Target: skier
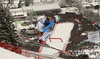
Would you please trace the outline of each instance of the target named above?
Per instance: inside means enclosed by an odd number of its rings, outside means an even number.
[[[45,17],[38,22],[36,26],[36,30],[37,28],[40,32],[41,30],[41,37],[39,39],[39,43],[46,45],[46,41],[45,43],[46,38],[52,34],[52,30],[49,28],[52,28],[54,24],[54,23],[59,22],[60,18],[58,15],[55,15],[53,18],[49,17]]]

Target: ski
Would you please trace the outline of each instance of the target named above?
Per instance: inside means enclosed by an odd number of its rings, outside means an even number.
[[[40,43],[31,43],[31,45],[36,46],[40,46],[49,48],[59,51],[59,53],[64,53],[68,55],[72,55],[67,51],[64,51],[53,47],[48,45],[49,44],[45,45]]]
[[[63,51],[56,48],[49,46],[48,44],[46,45],[39,43],[32,43],[32,45],[45,47],[55,49],[53,50]]]

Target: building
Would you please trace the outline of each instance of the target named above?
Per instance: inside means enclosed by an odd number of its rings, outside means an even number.
[[[66,4],[65,0],[33,0],[33,4],[36,5],[44,4],[48,4],[57,3],[61,6]]]
[[[100,0],[79,0],[77,1],[84,2],[90,2],[88,3],[96,2],[100,2]]]

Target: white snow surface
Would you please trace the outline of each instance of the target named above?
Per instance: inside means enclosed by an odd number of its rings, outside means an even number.
[[[29,21],[18,21],[18,23],[13,23],[15,26],[15,30],[16,30],[26,29],[31,28],[36,26],[33,24],[27,26],[23,26],[19,23],[27,22]]]
[[[72,23],[71,23],[65,22],[67,23],[62,23],[56,24],[52,35],[51,34],[50,38],[60,38],[64,41],[62,43],[60,39],[51,39],[51,43],[49,40],[48,38],[46,43],[51,46],[61,50],[63,50],[65,45],[66,44],[70,43],[68,42],[70,37],[71,31],[73,28],[74,24]],[[42,49],[41,53],[51,55],[57,54],[55,53],[60,52],[51,48],[49,48],[43,47],[43,51]]]
[[[32,57],[29,58],[24,56],[23,56],[19,54],[17,54],[8,50],[4,49],[0,47],[0,59],[36,59]]]
[[[74,7],[68,7],[66,8],[61,8],[61,10],[62,10],[60,14],[65,14],[66,12],[70,12],[74,13],[79,14],[79,12],[78,8]]]

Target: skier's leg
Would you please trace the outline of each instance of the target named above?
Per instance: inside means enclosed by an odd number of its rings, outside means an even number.
[[[46,39],[47,37],[48,39],[48,35],[49,37],[52,33],[51,30],[47,30],[42,36],[42,40],[45,41]]]
[[[48,36],[49,36],[53,33],[51,31],[47,31],[42,35],[43,36],[39,38],[39,40],[40,38],[39,43],[46,45],[48,44],[45,42],[46,38],[48,38]]]

